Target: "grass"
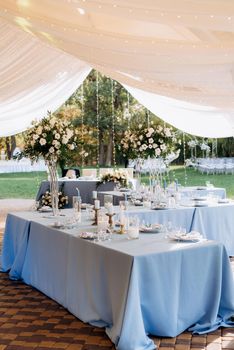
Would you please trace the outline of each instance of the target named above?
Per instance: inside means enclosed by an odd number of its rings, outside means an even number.
[[[0,199],[7,198],[19,198],[34,199],[36,195],[39,186],[42,180],[47,179],[47,172],[33,172],[31,173],[22,173],[0,174]],[[167,184],[176,179],[177,179],[180,184],[183,185],[187,184],[189,186],[195,185],[204,186],[206,183],[206,181],[210,181],[214,186],[218,187],[222,187],[226,188],[227,193],[228,197],[234,198],[234,175],[203,175],[194,170],[190,168],[186,169],[186,174],[183,166],[175,166],[171,168],[168,176],[166,178]],[[148,183],[148,177],[142,176],[142,181]]]
[[[223,174],[211,175],[201,174],[197,171],[191,168],[186,168],[186,171],[183,166],[172,166],[168,176],[164,177],[168,184],[169,183],[176,179],[177,179],[179,183],[183,186],[187,185],[188,186],[206,186],[206,181],[210,181],[215,187],[221,187],[226,189],[227,196],[234,199],[234,175],[227,175]],[[148,183],[148,177],[142,177],[142,181]]]
[[[27,173],[23,173],[12,173],[0,174],[0,199],[7,198],[15,198],[34,199],[36,195],[37,191],[42,180],[47,179],[47,172],[35,172]]]

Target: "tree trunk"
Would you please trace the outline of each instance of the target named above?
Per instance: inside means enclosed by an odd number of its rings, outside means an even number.
[[[103,134],[101,131],[99,134],[99,164],[96,165],[105,165],[105,150],[104,145]]]
[[[10,138],[8,137],[6,137],[6,147],[7,159],[9,160],[11,157],[11,151],[10,142]]]
[[[14,135],[13,136],[7,137],[6,138],[6,148],[7,158],[10,160],[12,158],[14,150],[15,150],[16,146],[16,139]]]
[[[10,139],[11,141],[11,158],[12,158],[14,150],[15,150],[16,146],[16,139],[14,135],[13,136],[12,135]]]

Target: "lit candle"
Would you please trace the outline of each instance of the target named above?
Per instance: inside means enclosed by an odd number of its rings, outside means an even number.
[[[120,221],[120,225],[125,225],[125,217],[123,212],[121,210],[119,216]]]
[[[97,199],[97,191],[92,191],[92,197],[93,199]]]
[[[113,205],[109,205],[108,209],[108,213],[109,215],[113,215]]]
[[[96,209],[100,209],[100,200],[96,199],[94,202],[94,208]]]

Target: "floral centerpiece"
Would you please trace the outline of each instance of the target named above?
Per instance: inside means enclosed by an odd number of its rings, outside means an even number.
[[[42,157],[47,165],[50,173],[50,188],[53,212],[55,216],[58,214],[58,189],[57,168],[57,164],[61,156],[65,157],[71,151],[75,150],[78,145],[78,141],[77,134],[71,122],[67,120],[57,118],[56,116],[49,112],[47,117],[43,118],[40,122],[33,122],[32,127],[25,133],[24,142],[25,142],[24,149],[17,158],[20,159],[24,157],[30,158],[31,162],[33,163]]]
[[[49,191],[47,191],[41,196],[40,201],[40,207],[46,206],[51,207],[52,207],[52,199],[51,192]],[[64,208],[65,205],[68,204],[68,196],[65,196],[63,192],[61,191],[59,191],[58,194],[58,208],[60,209]]]
[[[113,182],[117,184],[118,184],[123,187],[127,187],[128,185],[128,173],[123,170],[116,170],[118,169],[111,171],[107,172],[101,176],[99,183]]]
[[[123,155],[131,159],[141,158],[142,159],[152,158],[159,157],[165,158],[168,154],[173,152],[178,147],[178,143],[180,142],[177,138],[175,133],[171,127],[159,125],[154,125],[152,122],[150,126],[145,126],[140,124],[137,129],[133,130],[129,130],[125,131],[124,136],[121,141],[122,151],[123,149]]]
[[[56,118],[53,114],[49,113],[48,112],[48,116],[44,118],[39,122],[33,122],[31,127],[26,133],[24,139],[25,144],[23,152],[20,154],[20,158],[27,157],[31,159],[32,163],[43,157],[46,163],[55,162],[57,163],[61,155],[66,153],[70,150],[75,150],[77,147],[77,136],[73,126],[70,121]]]

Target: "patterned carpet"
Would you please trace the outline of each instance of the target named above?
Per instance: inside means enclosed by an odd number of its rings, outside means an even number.
[[[63,349],[70,350],[106,350],[115,349],[115,347],[106,335],[104,329],[96,328],[82,322],[76,318],[61,306],[38,291],[18,281],[13,281],[9,280],[7,274],[0,273],[0,350],[59,350]],[[193,335],[186,331],[175,338],[164,338],[152,337],[159,350],[211,350],[234,349],[234,328],[223,328],[207,335]],[[0,243],[1,241],[1,231],[0,233]]]

